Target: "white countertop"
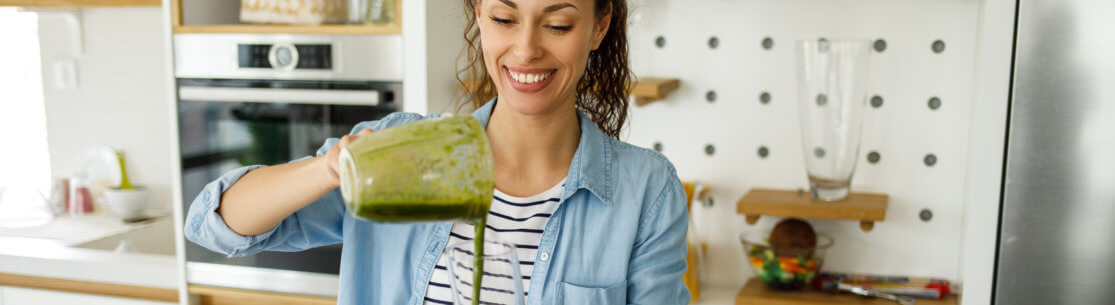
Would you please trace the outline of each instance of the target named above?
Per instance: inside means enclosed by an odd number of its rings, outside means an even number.
[[[111,238],[129,234],[143,234],[145,229],[166,231],[167,226],[173,226],[173,221],[169,216],[134,224],[126,224],[115,218],[101,214],[90,214],[73,218],[62,216],[47,225],[27,228],[0,228],[0,273],[4,273],[130,285],[177,289],[177,259],[172,255],[141,253],[115,253],[111,250],[88,248],[99,240],[113,242]],[[167,239],[173,240],[174,236],[166,236]],[[139,249],[143,245],[134,245]]]
[[[47,224],[37,226],[8,228],[0,226],[0,237],[21,237],[54,241],[67,245],[74,245],[142,228],[151,225],[152,221],[146,221],[135,223],[125,223],[118,218],[105,214],[85,214],[78,216],[60,215]]]

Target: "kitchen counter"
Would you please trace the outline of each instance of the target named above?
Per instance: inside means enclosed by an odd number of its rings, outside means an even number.
[[[50,224],[32,228],[0,229],[0,275],[4,275],[8,280],[19,279],[48,278],[111,284],[173,289],[178,288],[177,263],[173,249],[173,220],[168,216],[134,224],[126,224],[107,215],[93,214],[72,218],[63,215]],[[122,240],[132,245],[126,245],[127,251],[114,251]],[[165,245],[169,244],[169,252]]]

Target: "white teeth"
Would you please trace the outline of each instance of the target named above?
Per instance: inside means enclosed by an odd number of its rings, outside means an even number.
[[[518,82],[527,84],[534,83],[544,80],[549,77],[552,73],[552,71],[547,73],[541,74],[532,74],[518,73],[509,71],[512,78]]]

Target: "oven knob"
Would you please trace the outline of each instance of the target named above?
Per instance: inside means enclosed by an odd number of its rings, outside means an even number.
[[[299,59],[299,55],[296,48],[291,43],[281,43],[272,45],[268,54],[268,59],[272,67],[278,70],[289,71],[294,69],[297,65]]]

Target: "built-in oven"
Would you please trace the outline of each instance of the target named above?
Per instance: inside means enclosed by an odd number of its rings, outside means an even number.
[[[222,34],[179,34],[174,37],[175,74],[177,83],[183,213],[205,185],[231,170],[253,164],[274,165],[314,154],[327,138],[345,135],[358,122],[377,119],[401,108],[402,48],[399,35],[355,36],[257,35]],[[242,257],[229,257],[186,242],[187,282],[194,284],[336,297],[341,250],[341,245],[326,246],[299,252],[281,252],[269,251]]]

